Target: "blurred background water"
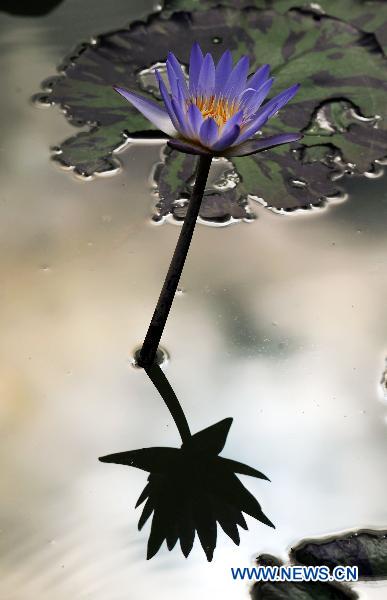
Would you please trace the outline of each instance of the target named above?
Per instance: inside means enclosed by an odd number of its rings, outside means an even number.
[[[225,455],[257,467],[270,477],[273,483],[244,479],[278,529],[272,530],[250,519],[238,549],[222,532],[213,564],[207,564],[197,541],[188,560],[164,549],[150,563],[145,560],[147,529],[138,534],[134,505],[145,482],[144,472],[98,463],[98,456],[127,449],[180,443],[172,419],[144,373],[129,366],[133,349],[142,341],[179,232],[179,225],[151,223],[153,204],[149,174],[160,155],[162,144],[134,145],[120,155],[123,171],[116,176],[83,183],[49,162],[50,146],[74,132],[57,108],[39,110],[28,100],[76,43],[150,13],[157,7],[149,0],[102,2],[67,0],[47,16],[32,18],[0,14],[0,70],[2,74],[0,162],[1,255],[0,425],[1,467],[0,600],[129,600],[211,597],[240,600],[248,597],[248,584],[231,581],[230,566],[250,566],[256,554],[267,551],[286,558],[288,548],[300,539],[360,527],[387,528],[385,460],[387,403],[381,383],[387,352],[386,296],[387,292],[386,252],[387,193],[386,176],[374,180],[355,178],[343,182],[350,199],[321,210],[284,216],[275,214],[256,204],[257,221],[218,228],[199,224],[163,341],[171,360],[164,368],[184,407],[194,432],[228,416],[235,417]],[[386,585],[356,584],[363,599],[385,599]]]

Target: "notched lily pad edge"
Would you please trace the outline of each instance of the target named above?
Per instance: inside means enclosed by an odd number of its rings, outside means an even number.
[[[184,223],[184,216],[176,216],[168,206],[168,200],[160,196],[159,182],[168,157],[173,151],[169,146],[165,145],[160,149],[159,159],[153,166],[150,173],[149,179],[152,195],[155,201],[154,208],[154,213],[152,217],[152,223],[157,226],[168,223],[180,226]],[[229,213],[220,218],[198,216],[197,223],[212,227],[223,227],[233,225],[242,222],[252,222],[258,218],[251,206],[247,195],[243,195],[237,200],[237,204],[243,212],[243,216],[237,217]],[[173,204],[182,206],[188,202],[190,198],[189,194],[183,191],[179,195]],[[228,193],[231,190],[220,191],[209,192],[208,196],[212,195],[221,196]]]
[[[31,96],[30,101],[36,106],[43,109],[57,107],[69,123],[76,128],[86,127],[84,133],[88,135],[99,130],[100,124],[92,120],[82,120],[73,118],[70,112],[71,108],[65,104],[49,99],[56,83],[67,76],[67,70],[72,67],[84,52],[91,47],[98,45],[100,38],[114,32],[115,28],[99,35],[91,36],[88,41],[80,42],[67,54],[56,68],[56,73],[44,79],[40,85],[41,90]],[[137,132],[132,134],[123,130],[121,134],[122,141],[101,157],[101,167],[96,169],[91,173],[62,159],[63,146],[78,137],[79,133],[66,139],[61,143],[50,148],[52,154],[50,158],[61,170],[72,172],[76,178],[85,181],[91,181],[98,177],[107,177],[117,175],[122,169],[121,161],[113,155],[120,153],[132,142],[144,139],[151,139],[155,141],[160,138],[167,140],[164,133],[156,131]],[[140,26],[146,26],[162,12],[162,4],[154,7],[153,12],[143,19],[137,19],[128,23],[126,27],[131,30]]]
[[[287,566],[301,566],[310,567],[327,566],[331,572],[337,566],[358,568],[358,581],[371,582],[387,582],[387,529],[382,527],[378,528],[364,527],[312,538],[305,538],[295,544],[288,549],[288,555]],[[326,580],[316,584],[307,581],[299,582],[284,582],[280,583],[257,581],[250,587],[250,595],[253,600],[282,598],[287,597],[296,599],[305,593],[308,598],[315,594],[317,598],[336,598],[354,600],[359,598],[355,583],[355,589],[346,582],[339,582]],[[259,566],[284,566],[284,561],[271,554],[263,553],[256,557],[255,564]],[[320,586],[315,589],[313,585]]]
[[[341,544],[358,539],[361,541],[363,537],[371,536],[383,544],[385,552],[385,561],[384,574],[380,575],[365,575],[361,573],[361,569],[359,567],[359,581],[387,581],[387,528],[383,527],[377,528],[365,527],[358,529],[351,529],[338,533],[329,534],[319,537],[310,537],[302,539],[301,541],[291,546],[288,552],[289,558],[291,564],[306,565],[317,565],[321,564],[311,554],[308,562],[297,557],[296,555],[309,545],[320,547],[330,544]],[[357,562],[360,563],[371,559],[376,563],[379,559],[378,554],[370,552],[369,557],[362,548],[362,554]],[[341,557],[340,562],[344,567],[353,562],[350,554],[346,564],[344,557]],[[334,561],[336,557],[333,554],[330,560]]]

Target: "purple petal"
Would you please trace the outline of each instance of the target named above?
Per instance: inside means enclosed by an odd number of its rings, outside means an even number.
[[[249,67],[249,59],[247,56],[243,56],[238,62],[235,66],[230,75],[223,89],[223,94],[229,98],[233,98],[240,95],[246,85],[246,79]]]
[[[227,132],[222,131],[222,135],[216,143],[212,145],[212,150],[217,151],[215,152],[220,152],[231,146],[238,137],[240,132],[240,127],[237,123],[227,130]]]
[[[170,96],[168,92],[165,84],[160,74],[156,68],[155,71],[156,77],[158,81],[160,93],[164,102],[165,106],[173,124],[176,130],[178,127],[178,123],[175,115],[173,109]]]
[[[223,132],[229,128],[231,128],[236,124],[240,125],[242,123],[244,112],[243,110],[238,110],[234,115],[228,119],[223,128],[222,131]]]
[[[188,109],[188,119],[191,127],[193,131],[195,137],[199,137],[200,128],[203,122],[203,117],[201,112],[198,107],[194,104],[191,104]]]
[[[208,117],[208,118],[204,120],[199,133],[200,141],[203,145],[207,147],[211,147],[217,140],[218,136],[218,126],[216,122],[212,117]]]
[[[173,135],[176,133],[171,120],[167,112],[156,103],[122,88],[118,87],[113,88],[126,99],[150,121],[159,129],[168,135]]]
[[[213,59],[211,54],[207,53],[203,61],[200,71],[198,84],[197,89],[198,93],[208,96],[212,95],[214,91],[215,83],[215,67]]]
[[[232,56],[230,51],[226,50],[220,59],[216,67],[215,74],[215,93],[218,95],[222,93],[225,85],[230,75],[232,68]]]
[[[183,115],[183,126],[186,137],[190,138],[195,136],[195,132],[191,126],[190,120],[188,116],[187,103],[180,81],[177,82],[178,91],[176,100],[178,105],[180,108],[180,114]]]
[[[239,102],[243,104],[244,105],[246,101],[248,101],[253,95],[257,93],[257,92],[258,91],[253,88],[247,88],[240,94],[239,98]]]
[[[278,111],[286,104],[292,99],[297,92],[300,86],[301,85],[297,83],[282,92],[276,96],[264,105],[263,110],[270,106],[273,106],[273,111],[269,118],[276,112]]]
[[[237,141],[238,144],[246,140],[259,130],[267,121],[269,119],[293,97],[299,88],[299,84],[295,84],[286,90],[276,96],[271,100],[262,106],[257,112],[254,117],[241,131],[241,133]]]
[[[265,64],[257,70],[255,74],[250,77],[247,81],[248,88],[252,88],[256,90],[265,82],[269,75],[270,71],[270,65],[266,64]]]
[[[254,119],[249,122],[241,130],[240,136],[237,140],[238,144],[246,140],[257,132],[267,121],[275,109],[276,108],[272,106],[266,107],[266,105],[260,109]]]
[[[169,60],[167,60],[166,65],[169,84],[172,96],[177,96],[177,83],[178,79],[174,70]]]
[[[243,106],[247,114],[251,116],[255,114],[260,107],[270,90],[275,79],[271,78],[266,81],[260,88],[249,95],[246,94],[243,100]]]
[[[168,53],[167,65],[170,64],[175,74],[176,78],[180,83],[184,96],[187,97],[188,95],[188,91],[186,79],[182,70],[180,63],[172,52]]]
[[[220,151],[234,143],[238,136],[240,132],[240,125],[242,121],[243,115],[243,111],[241,110],[234,114],[226,123],[223,127],[221,131],[218,139],[212,147],[215,150]]]
[[[187,125],[187,121],[186,114],[182,107],[177,98],[173,97],[171,100],[172,107],[178,123],[178,130],[182,135],[186,137],[190,137],[190,131]]]
[[[167,144],[174,149],[175,149],[188,154],[203,155],[207,155],[212,154],[203,148],[193,143],[191,143],[175,138],[168,140]]]
[[[240,156],[244,156],[252,154],[274,147],[299,140],[303,137],[301,133],[290,133],[286,134],[280,134],[261,139],[250,140],[229,149],[225,154],[227,157]]]
[[[199,79],[199,76],[203,60],[203,55],[199,45],[196,41],[192,47],[190,56],[189,73],[189,91],[192,95],[196,94],[197,87]]]

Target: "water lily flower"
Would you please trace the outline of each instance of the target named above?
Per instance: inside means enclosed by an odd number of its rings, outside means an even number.
[[[208,154],[214,156],[241,156],[256,153],[268,148],[296,141],[303,136],[299,133],[282,133],[267,137],[253,137],[279,110],[293,98],[299,88],[299,84],[295,84],[275,96],[271,100],[264,102],[272,87],[274,80],[270,75],[270,65],[264,65],[249,77],[249,58],[243,55],[234,67],[231,52],[226,49],[216,66],[210,52],[204,56],[198,43],[194,43],[191,51],[188,83],[179,62],[173,53],[169,53],[166,66],[169,83],[169,92],[157,68],[155,71],[165,108],[155,102],[120,87],[113,88],[118,92],[144,115],[152,123],[171,138],[167,143],[173,148],[191,154]]]
[[[158,551],[165,539],[169,550],[173,549],[179,539],[182,552],[186,558],[192,549],[196,532],[208,560],[211,562],[217,539],[217,522],[225,532],[238,546],[240,542],[238,526],[248,529],[242,512],[269,526],[274,527],[270,520],[265,516],[257,500],[243,485],[235,473],[246,475],[268,480],[266,476],[253,468],[238,462],[218,456],[223,449],[233,418],[227,418],[185,439],[180,448],[162,447],[147,448],[108,455],[100,458],[102,462],[113,463],[136,467],[150,473],[147,484],[137,501],[136,508],[146,500],[138,525],[140,530],[153,513],[151,529],[148,545],[147,558],[152,558]]]

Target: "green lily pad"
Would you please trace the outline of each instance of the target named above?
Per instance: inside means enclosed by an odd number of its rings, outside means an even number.
[[[58,104],[64,108],[67,118],[79,125],[85,124],[89,129],[65,141],[57,150],[55,160],[85,176],[116,169],[118,161],[113,152],[124,142],[141,137],[158,135],[149,122],[111,89],[113,84],[145,92],[138,73],[167,58],[168,49],[174,50],[183,63],[187,64],[192,43],[196,40],[217,59],[226,48],[231,48],[236,59],[246,52],[251,57],[252,69],[265,62],[270,62],[276,80],[274,94],[299,80],[302,85],[298,94],[265,129],[264,135],[297,130],[305,131],[303,142],[268,151],[252,157],[232,159],[240,177],[236,187],[225,192],[209,194],[202,207],[201,218],[222,221],[232,218],[252,218],[247,199],[252,197],[277,210],[291,210],[323,205],[327,197],[338,194],[337,184],[331,178],[339,174],[338,159],[354,172],[362,173],[372,168],[373,162],[387,155],[387,131],[385,127],[387,79],[387,62],[382,52],[370,44],[363,32],[345,22],[292,10],[283,14],[254,8],[240,10],[218,7],[205,12],[175,13],[168,19],[156,14],[145,23],[136,23],[128,28],[102,35],[92,43],[82,45],[63,66],[63,74],[49,83],[43,102]],[[160,194],[156,218],[172,213],[175,218],[184,218],[184,195],[194,172],[194,160],[172,153],[158,173],[156,181]],[[322,127],[321,110],[325,115],[329,127]]]
[[[291,550],[291,558],[297,562],[307,565],[326,565],[332,569],[339,565],[352,567],[357,565],[359,572],[359,578],[383,579],[387,577],[387,531],[380,531],[361,530],[325,539],[312,539],[301,542]]]
[[[387,56],[387,6],[384,0],[318,0],[318,2],[290,0],[275,0],[275,8],[280,12],[285,12],[292,8],[301,8],[312,12],[317,15],[324,14],[349,23],[360,30],[365,32],[374,34],[378,43]]]
[[[321,0],[317,2],[301,0],[221,0],[221,3],[216,0],[164,0],[164,10],[167,14],[176,11],[183,11],[207,10],[218,4],[228,7],[243,9],[252,6],[262,10],[273,9],[282,14],[291,9],[301,9],[317,16],[326,15],[344,21],[365,32],[374,34],[383,51],[387,54],[387,4],[382,0]]]
[[[200,218],[205,222],[222,225],[228,224],[242,219],[246,221],[254,219],[254,215],[249,206],[247,197],[239,183],[240,178],[231,162],[223,158],[218,158],[213,160],[210,173],[200,211]],[[154,179],[159,199],[156,205],[156,213],[153,218],[157,222],[161,221],[170,216],[177,221],[184,221],[195,178],[196,164],[196,157],[178,152],[167,147],[164,153],[165,160],[157,165],[155,170]]]

